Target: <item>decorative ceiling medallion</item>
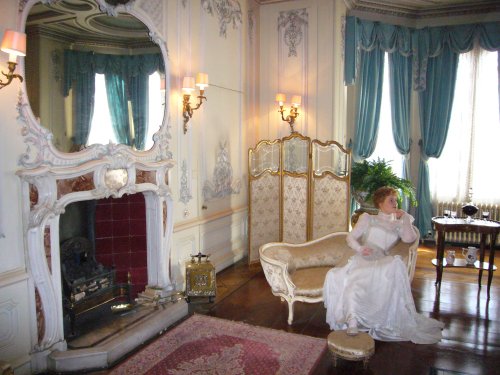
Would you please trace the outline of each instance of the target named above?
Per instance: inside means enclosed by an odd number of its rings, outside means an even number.
[[[294,10],[281,12],[278,19],[278,30],[284,29],[283,35],[285,44],[289,47],[288,57],[297,56],[297,47],[301,42],[303,38],[303,34],[302,27],[308,25],[308,15],[306,9],[302,9],[298,10]]]
[[[238,25],[242,25],[242,15],[240,3],[236,0],[201,0],[201,4],[203,9],[211,15],[216,15],[218,19],[219,23],[219,35],[227,38],[227,25],[232,23],[233,29],[237,29]]]

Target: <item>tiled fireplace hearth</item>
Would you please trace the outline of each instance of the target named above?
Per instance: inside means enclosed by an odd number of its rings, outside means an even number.
[[[108,198],[97,201],[95,211],[95,248],[96,260],[105,266],[114,268],[116,272],[116,282],[125,283],[130,280],[132,284],[132,298],[136,297],[138,292],[142,292],[147,284],[147,261],[146,216],[145,200],[142,194],[123,195],[117,199]]]

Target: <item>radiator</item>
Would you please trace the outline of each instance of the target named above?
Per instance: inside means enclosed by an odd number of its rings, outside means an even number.
[[[473,244],[478,245],[480,241],[480,235],[476,233],[451,232],[445,234],[445,241],[460,244]],[[500,221],[500,205],[482,204],[478,204],[474,203],[479,209],[476,215],[472,216],[475,220],[480,220],[483,211],[490,212],[489,219],[492,220]],[[444,210],[456,211],[458,217],[463,217],[464,215],[461,209],[466,203],[447,202],[440,202],[434,207],[436,216],[443,216]],[[497,246],[500,242],[500,235],[496,242]],[[437,241],[437,234],[435,234],[435,238]]]

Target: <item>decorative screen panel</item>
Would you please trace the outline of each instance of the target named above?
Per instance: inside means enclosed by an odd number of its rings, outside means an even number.
[[[332,232],[349,230],[350,182],[350,151],[345,149],[338,143],[334,141],[330,141],[323,143],[315,139],[312,143],[312,160],[313,164],[312,183],[312,239],[316,239]]]
[[[350,182],[350,152],[334,141],[323,143],[294,132],[289,136],[273,141],[265,140],[258,143],[255,149],[249,149],[248,159],[249,189],[249,218],[248,222],[249,263],[259,261],[259,247],[270,242],[302,243],[338,231],[347,231],[349,226]]]
[[[257,177],[262,173],[267,170],[278,174],[280,167],[280,150],[281,145],[279,140],[271,142],[267,141],[263,141],[259,143],[255,149],[250,149],[249,154],[249,172],[253,177]]]
[[[310,142],[309,138],[298,135],[294,135],[289,139],[285,139],[283,142],[283,170],[287,172],[303,174],[307,174],[309,170],[309,152]]]
[[[314,178],[313,187],[313,230],[312,239],[316,239],[333,232],[337,232],[348,231],[349,225],[349,185],[344,181],[336,179],[332,176],[328,174],[321,178]]]
[[[282,197],[283,201],[283,242],[294,243],[302,243],[307,241],[308,211],[308,189],[307,187],[308,181],[307,177],[297,177],[285,175],[283,178],[283,193]]]
[[[316,175],[320,175],[325,172],[329,172],[339,177],[343,177],[348,175],[348,171],[350,168],[350,152],[342,147],[340,144],[334,141],[323,143],[315,139],[312,146],[313,148],[313,173]]]
[[[266,172],[257,178],[252,180],[250,184],[249,231],[249,262],[254,262],[259,260],[259,247],[266,243],[279,241],[280,206],[279,205],[280,200],[279,175]]]

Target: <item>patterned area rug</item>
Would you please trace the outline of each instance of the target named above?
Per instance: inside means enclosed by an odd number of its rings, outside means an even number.
[[[109,372],[111,374],[153,374],[186,375],[204,374],[231,375],[256,374],[260,375],[271,374],[310,374],[326,349],[326,340],[245,324],[202,315],[193,315],[178,326],[169,331],[149,345]]]

